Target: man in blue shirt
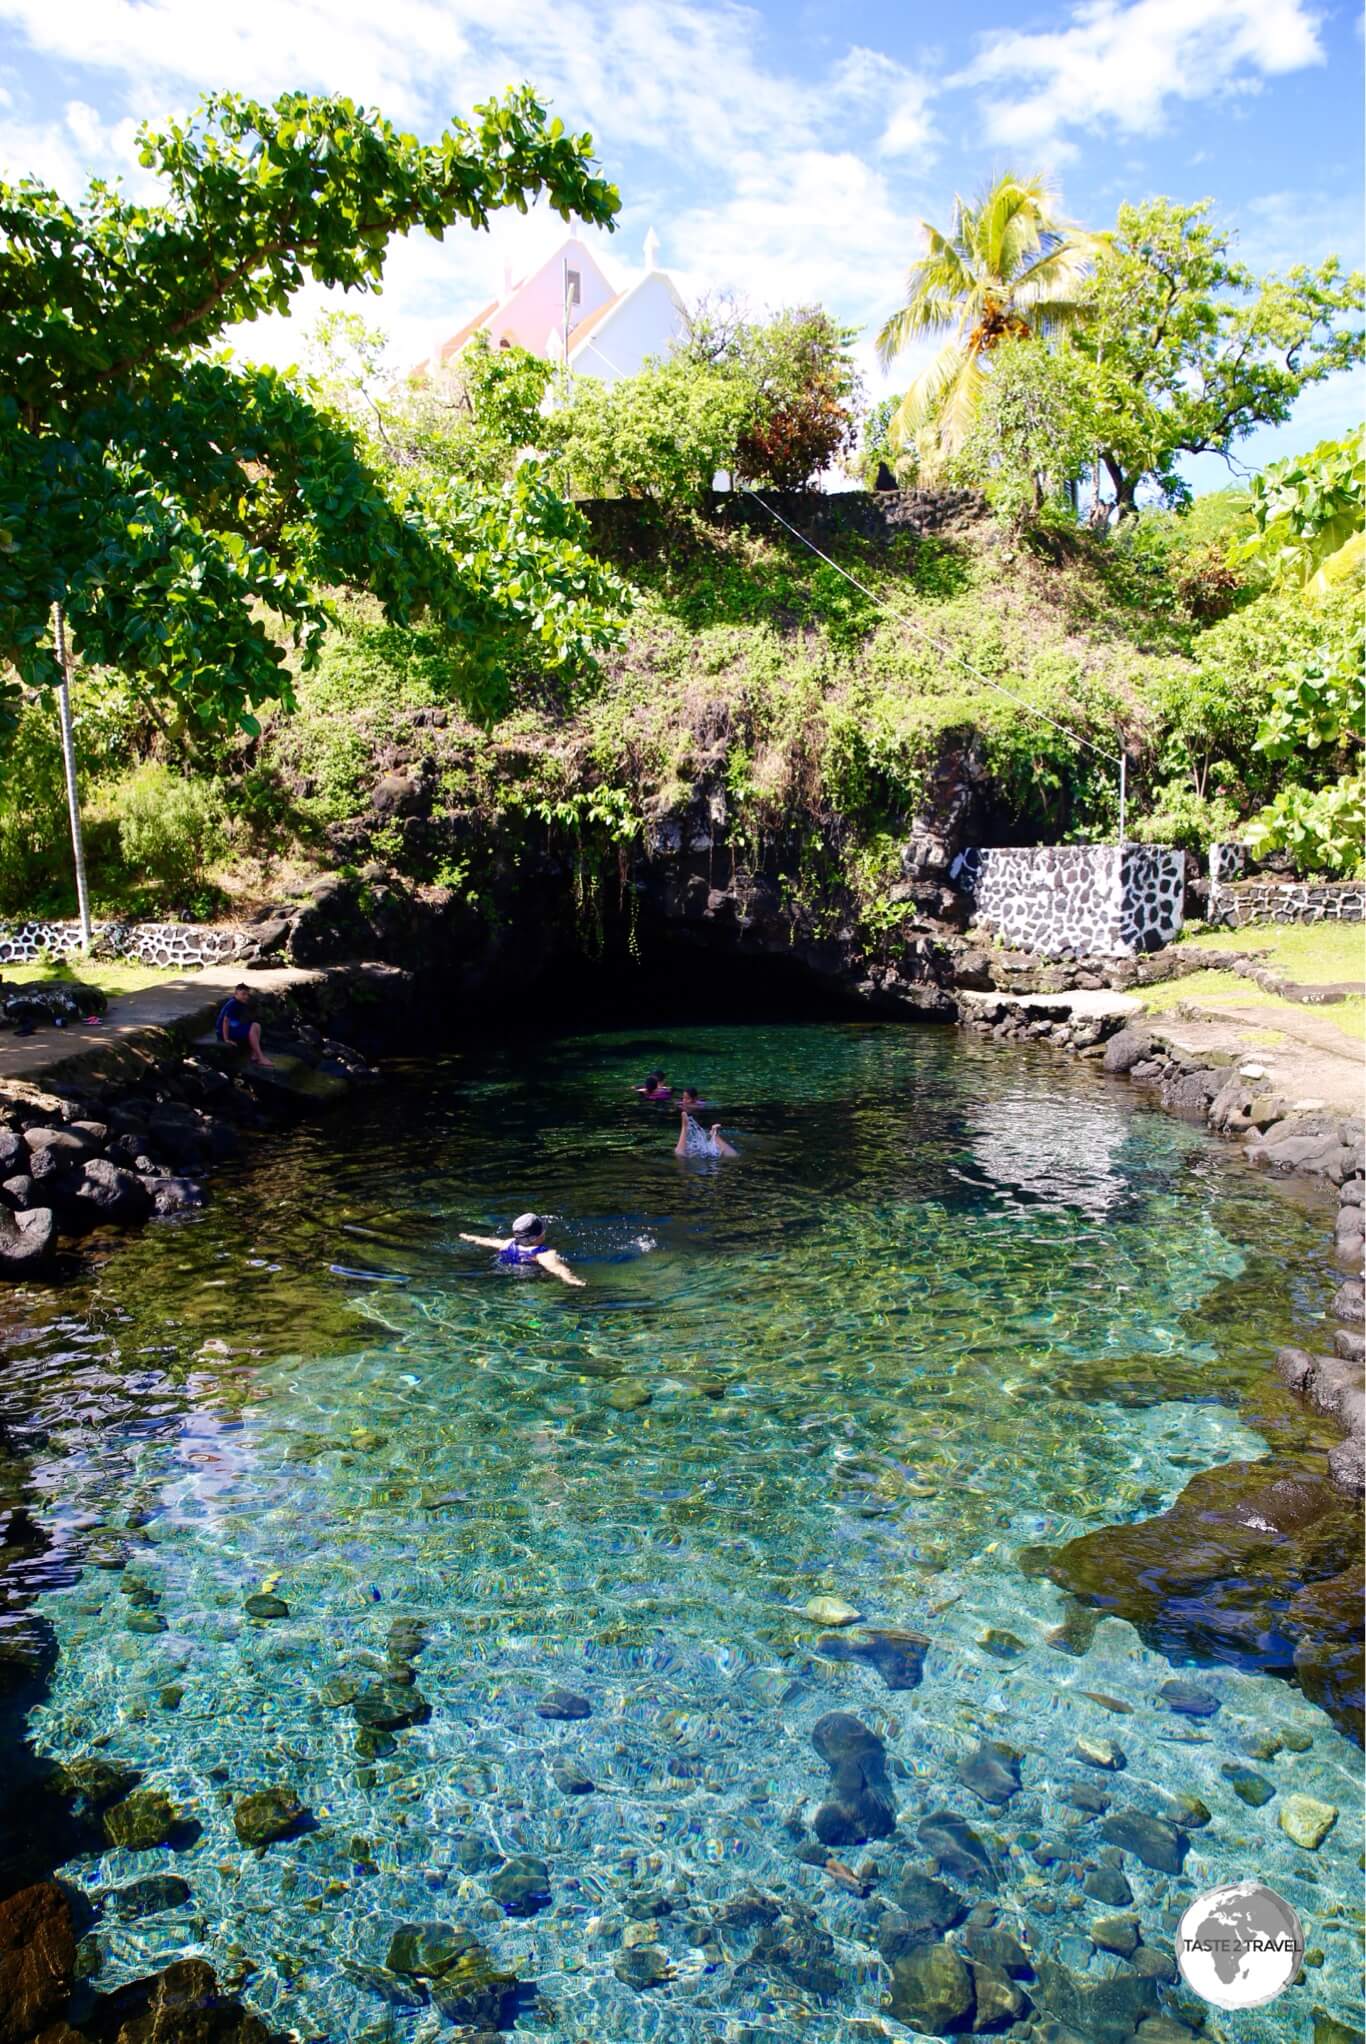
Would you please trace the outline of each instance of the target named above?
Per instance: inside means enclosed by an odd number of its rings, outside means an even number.
[[[251,990],[243,983],[239,983],[219,1010],[215,1025],[215,1035],[223,1043],[246,1049],[252,1062],[258,1066],[269,1067],[271,1061],[263,1055],[261,1044],[261,1030],[259,1022],[252,1019],[250,1013]]]

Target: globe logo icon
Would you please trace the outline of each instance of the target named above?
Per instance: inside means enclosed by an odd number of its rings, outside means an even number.
[[[1304,1957],[1304,1935],[1295,1909],[1271,1889],[1255,1880],[1210,1890],[1198,1897],[1182,1914],[1176,1937],[1176,1959],[1185,1982],[1206,2001],[1226,2010],[1246,2010],[1274,2000],[1293,1981]]]

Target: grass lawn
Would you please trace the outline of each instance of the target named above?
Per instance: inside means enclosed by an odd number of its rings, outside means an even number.
[[[1266,962],[1299,984],[1353,983],[1366,986],[1366,926],[1359,924],[1322,923],[1249,925],[1239,929],[1185,931],[1177,943],[1204,948],[1266,953]]]
[[[0,965],[0,978],[6,985],[75,982],[98,988],[109,996],[129,993],[184,977],[185,969],[148,966],[136,961],[91,961]]]
[[[1235,1004],[1241,1008],[1264,1010],[1271,1028],[1282,1018],[1289,1022],[1309,1016],[1319,1017],[1355,1039],[1366,1039],[1366,934],[1360,924],[1269,925],[1238,929],[1186,932],[1178,942],[1185,945],[1266,954],[1266,962],[1298,984],[1313,985],[1352,983],[1363,987],[1363,993],[1319,1008],[1289,1002],[1237,974],[1210,969],[1142,990],[1145,1007],[1152,1014],[1169,1013],[1186,1001],[1213,1009]]]

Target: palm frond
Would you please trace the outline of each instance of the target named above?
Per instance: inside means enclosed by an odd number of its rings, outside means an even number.
[[[954,383],[964,373],[968,358],[957,340],[947,342],[909,387],[892,417],[890,431],[893,446],[907,445],[926,426],[936,424]]]

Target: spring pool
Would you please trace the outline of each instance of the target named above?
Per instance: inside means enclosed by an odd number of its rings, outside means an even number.
[[[880,1918],[931,1863],[933,1820],[948,1811],[981,1842],[949,1857],[959,1928],[1009,1933],[1085,1989],[1135,1967],[1091,1940],[1097,1874],[1159,1952],[1196,1892],[1255,1875],[1296,1905],[1318,1964],[1279,2003],[1237,2018],[1239,2044],[1312,2037],[1315,2008],[1355,2021],[1360,1754],[1290,1685],[1233,1665],[1175,1669],[1119,1619],[1091,1624],[1017,1553],[1162,1510],[1197,1470],[1267,1451],[1248,1414],[1275,1345],[1303,1333],[1336,1282],[1325,1224],[1238,1171],[1202,1131],[1137,1106],[1095,1070],[930,1029],[807,1023],[625,1032],[507,1043],[404,1069],[332,1120],[272,1141],[250,1168],[221,1176],[206,1212],[120,1247],[65,1291],[31,1299],[9,1369],[45,1433],[33,1484],[70,1569],[40,1600],[60,1657],[29,1731],[41,1755],[125,1763],[175,1806],[169,1843],[78,1852],[61,1876],[104,1904],[82,1954],[102,1989],[201,1951],[273,2028],[332,2043],[436,2037],[472,2010],[386,1962],[398,1925],[437,1922],[468,1933],[509,1977],[502,2018],[532,2038],[726,2043],[916,2035],[886,2010]],[[852,1714],[881,1742],[894,1831],[818,1847],[810,1822],[832,1787],[811,1733],[829,1712]],[[1107,1845],[1074,1788],[1167,1822],[1180,1796],[1204,1801],[1177,1875]],[[630,1092],[655,1064],[719,1102],[737,1162],[678,1161],[675,1118]],[[495,1232],[534,1205],[588,1288],[498,1270],[457,1231]],[[233,1826],[242,1796],[288,1788],[307,1813],[288,1836],[256,1849]],[[1279,1802],[1293,1791],[1338,1806],[1339,1822],[1314,1853],[1278,1828]],[[169,1873],[189,1891],[141,1914],[109,1893]],[[1215,1698],[1213,1715],[1170,1710],[1160,1690],[1177,1673]],[[1224,1770],[1256,1765],[1275,1795],[1249,1808]],[[1123,1748],[1122,1771],[1079,1761],[1076,1741]],[[1163,2006],[1191,2024],[1202,2005],[1158,1981]],[[861,1614],[843,1628],[806,1612],[819,1597]]]

